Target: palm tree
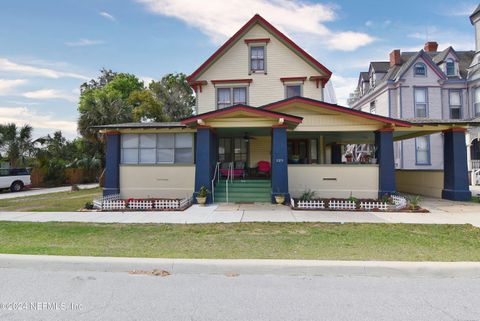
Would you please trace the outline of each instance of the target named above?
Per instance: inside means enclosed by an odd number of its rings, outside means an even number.
[[[24,166],[27,162],[27,158],[31,156],[34,150],[34,143],[32,140],[32,134],[33,128],[27,124],[19,128],[13,123],[6,124],[0,124],[0,155],[10,163],[10,166],[15,167]]]

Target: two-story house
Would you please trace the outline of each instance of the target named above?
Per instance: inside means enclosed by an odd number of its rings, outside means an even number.
[[[429,125],[412,123],[324,102],[324,88],[331,76],[331,71],[259,15],[255,15],[189,76],[188,80],[196,95],[195,115],[177,122],[116,124],[101,126],[101,131],[106,137],[106,173],[104,195],[119,194],[123,198],[189,197],[204,185],[212,192],[208,197],[208,202],[270,202],[278,195],[298,197],[306,190],[313,190],[318,197],[349,197],[374,198],[396,192],[393,146],[395,141],[436,132],[444,132],[449,141],[445,148],[460,165],[465,158],[465,169],[447,167],[444,174],[451,179],[443,186],[445,199],[466,199],[470,197],[466,175],[466,154],[458,139],[464,139],[464,126],[456,124]],[[376,144],[376,153],[361,163],[354,164],[345,161],[342,155],[346,145],[355,143]],[[374,67],[376,71],[385,70],[384,63]]]
[[[437,42],[427,42],[422,50],[415,52],[402,52],[397,48],[390,53],[389,61],[379,62],[371,62],[368,72],[360,72],[358,81],[355,100],[350,106],[354,109],[371,113],[410,121],[415,120],[434,122],[462,121],[467,122],[480,116],[480,93],[478,71],[480,45],[479,41],[480,27],[480,5],[470,17],[476,32],[476,51],[456,51],[452,46],[439,51]],[[402,141],[395,144],[395,163],[397,169],[408,170],[442,170],[444,166],[443,155],[444,138],[441,133]],[[478,128],[471,128],[467,134],[467,151],[470,169],[480,169],[480,151],[478,141]]]

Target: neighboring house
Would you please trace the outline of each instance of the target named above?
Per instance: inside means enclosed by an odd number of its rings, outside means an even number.
[[[213,191],[208,197],[207,202],[241,201],[248,202],[270,202],[278,195],[298,197],[306,190],[314,190],[318,197],[347,197],[376,198],[396,191],[393,151],[394,141],[441,131],[450,143],[445,145],[446,152],[459,167],[446,167],[445,174],[449,181],[436,188],[446,199],[469,200],[465,148],[459,141],[464,141],[464,124],[448,123],[434,126],[418,124],[363,112],[324,102],[324,88],[333,73],[259,15],[256,15],[187,78],[196,95],[196,115],[174,123],[132,123],[101,126],[101,131],[106,137],[106,171],[104,195],[117,194],[125,198],[187,197],[204,186]],[[345,145],[354,143],[376,144],[377,151],[374,162],[367,159],[357,164],[346,164],[342,155]],[[233,178],[233,183],[226,183],[227,176]]]
[[[437,42],[427,42],[422,50],[415,52],[401,52],[398,48],[390,53],[389,61],[370,63],[369,71],[360,73],[356,91],[351,101],[351,108],[358,110],[399,119],[427,121],[433,123],[474,120],[480,116],[479,58],[480,42],[480,5],[470,17],[476,32],[476,51],[456,51],[452,46],[439,51]],[[444,168],[443,155],[444,138],[441,133],[398,142],[395,146],[395,165],[397,169],[412,170],[440,170]],[[469,168],[474,170],[480,168],[480,151],[478,139],[478,128],[471,128],[466,135],[469,163]]]

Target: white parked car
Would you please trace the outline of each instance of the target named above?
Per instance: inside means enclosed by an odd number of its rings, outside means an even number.
[[[13,169],[0,169],[0,189],[4,189],[9,188],[12,192],[16,192],[20,191],[25,188],[31,187],[31,178],[29,170],[25,168],[15,168]]]

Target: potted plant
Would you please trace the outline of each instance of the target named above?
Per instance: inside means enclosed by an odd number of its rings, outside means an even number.
[[[353,155],[349,152],[348,151],[345,155],[345,156],[347,163],[351,163],[353,158]]]
[[[297,164],[298,164],[300,160],[300,156],[295,154],[294,155],[293,154],[291,158],[292,162],[292,163]]]
[[[199,191],[196,192],[196,199],[197,203],[202,205],[206,204],[207,195],[209,192],[209,191],[206,187],[202,185],[199,190]]]
[[[285,196],[282,194],[277,194],[273,197],[275,197],[275,200],[278,205],[279,203],[279,205],[284,203],[285,201]]]

